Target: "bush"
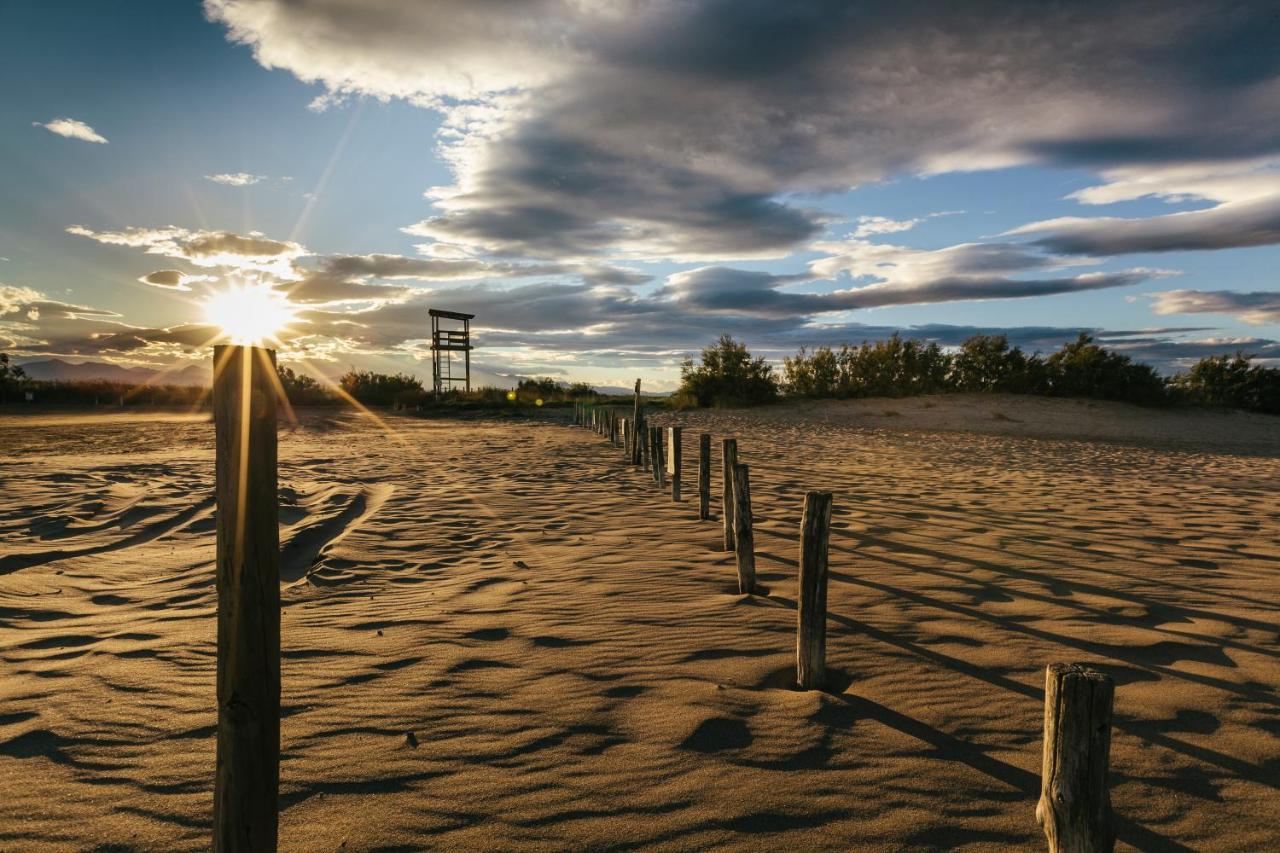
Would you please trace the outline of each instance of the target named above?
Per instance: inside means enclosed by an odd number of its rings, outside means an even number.
[[[779,390],[773,368],[763,357],[753,358],[744,344],[735,342],[729,335],[723,334],[716,344],[702,350],[700,364],[695,364],[691,358],[685,360],[682,366],[682,382],[674,404],[678,405],[680,400],[693,400],[700,406],[722,406],[751,405],[770,402],[777,398]]]
[[[22,367],[15,364],[11,364],[9,354],[0,352],[0,402],[21,399],[23,395],[23,386],[27,381],[25,372]]]
[[[1167,398],[1166,381],[1149,365],[1133,362],[1130,357],[1108,351],[1094,344],[1089,334],[1081,333],[1076,341],[1064,345],[1062,349],[1050,356],[1045,362],[1048,384],[1047,393],[1054,396],[1090,397],[1147,404],[1164,402]]]
[[[1215,406],[1233,407],[1272,414],[1280,414],[1280,370],[1251,364],[1252,357],[1238,351],[1234,357],[1218,356],[1203,358],[1186,373],[1175,378],[1171,384],[1173,389],[1190,401]]]
[[[411,375],[403,374],[389,375],[375,373],[371,371],[359,371],[352,369],[342,376],[339,382],[342,389],[358,402],[368,405],[390,405],[409,394],[421,394],[424,390],[421,380]]]
[[[821,347],[810,355],[803,349],[793,358],[784,359],[784,385],[788,394],[795,396],[830,397],[898,396],[938,392],[946,389],[950,359],[935,342],[926,345],[914,340],[904,340],[895,334],[885,341],[864,343],[857,347],[843,346],[837,354],[827,347]]]
[[[289,367],[277,363],[277,373],[281,388],[291,405],[317,405],[334,404],[338,402],[336,395],[311,376],[297,373]]]
[[[966,391],[1014,393],[1044,393],[1047,389],[1047,372],[1045,363],[1038,355],[1026,356],[1019,347],[1010,347],[1006,336],[979,335],[967,339],[953,358],[949,379],[955,390]]]

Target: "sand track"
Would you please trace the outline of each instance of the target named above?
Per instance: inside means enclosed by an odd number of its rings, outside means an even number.
[[[946,431],[947,425],[913,423],[908,403],[891,401],[899,417],[834,410],[684,415],[686,464],[691,466],[699,425],[736,435],[752,473],[762,597],[736,596],[732,556],[719,551],[719,524],[696,521],[691,493],[677,506],[593,434],[549,424],[391,420],[401,442],[358,419],[311,420],[281,435],[283,598],[282,848],[291,850],[632,848],[1041,848],[1035,821],[1044,662],[1086,659],[1118,680],[1112,787],[1123,842],[1146,849],[1264,850],[1280,844],[1280,629],[1277,459],[1266,441],[1249,446],[1232,430],[1222,449],[1188,447],[1179,423],[1167,445]],[[24,432],[4,462],[0,527],[0,849],[204,849],[208,842],[214,721],[212,474],[209,425],[189,422],[45,423],[47,453]],[[823,694],[791,691],[797,526],[804,488],[835,490],[828,650],[836,690]],[[1041,401],[1024,411],[1005,401],[984,429],[1032,431]],[[0,440],[25,428],[0,419]]]

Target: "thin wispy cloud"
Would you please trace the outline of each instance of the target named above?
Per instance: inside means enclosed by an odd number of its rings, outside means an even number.
[[[92,143],[107,144],[108,140],[87,124],[75,119],[62,117],[54,119],[45,123],[33,122],[33,126],[40,127],[60,136]]]

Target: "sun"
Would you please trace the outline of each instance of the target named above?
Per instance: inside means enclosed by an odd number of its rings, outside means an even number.
[[[295,307],[279,292],[262,283],[232,283],[224,290],[212,293],[204,301],[203,306],[206,319],[223,330],[232,343],[243,345],[258,345],[279,340],[277,336],[295,319]]]

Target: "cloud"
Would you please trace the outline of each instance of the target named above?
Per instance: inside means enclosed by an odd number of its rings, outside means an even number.
[[[855,4],[711,0],[636,5],[612,0],[504,4],[449,2],[420,6],[388,0],[340,3],[275,0],[205,0],[206,13],[265,65],[326,86],[325,104],[357,94],[404,99],[442,112],[441,153],[454,171],[454,183],[431,192],[438,213],[413,226],[413,232],[488,252],[565,260],[599,255],[696,261],[778,257],[803,246],[828,224],[824,214],[798,200],[895,176],[1038,163],[1096,170],[1159,168],[1190,161],[1247,161],[1280,154],[1280,49],[1271,3],[1239,2],[1226,14],[1209,3],[1028,4],[1024,2]]]
[[[163,289],[188,292],[192,290],[190,283],[217,281],[215,276],[189,274],[179,270],[168,269],[154,271],[137,279],[141,283]]]
[[[1153,311],[1159,315],[1182,314],[1217,314],[1228,315],[1253,325],[1280,324],[1280,292],[1243,292],[1226,290],[1212,291],[1182,289],[1151,294]]]
[[[244,187],[259,183],[267,179],[267,176],[251,174],[252,173],[239,172],[237,173],[222,173],[210,175],[205,175],[204,178],[209,181],[233,187]]]
[[[292,261],[309,253],[304,246],[290,241],[272,240],[255,231],[245,236],[226,231],[191,230],[174,226],[161,228],[129,227],[119,231],[96,231],[74,224],[66,229],[68,233],[89,238],[103,244],[145,249],[146,253],[184,260],[201,267],[259,271],[271,273],[286,279],[293,277]]]
[[[1035,244],[1049,251],[1070,254],[1113,255],[1132,253],[1222,249],[1261,246],[1280,243],[1280,195],[1267,198],[1228,202],[1203,210],[1181,212],[1146,218],[1095,217],[1091,218],[1067,217],[1028,224],[1010,231],[1008,235],[1033,235]]]
[[[34,122],[33,126],[42,127],[58,135],[68,138],[77,139],[88,142],[102,144],[107,144],[108,140],[84,122],[74,119],[62,117],[46,123]]]
[[[852,236],[860,238],[883,234],[903,232],[912,229],[922,221],[921,217],[905,220],[894,220],[883,216],[863,215],[857,218],[858,225]]]

